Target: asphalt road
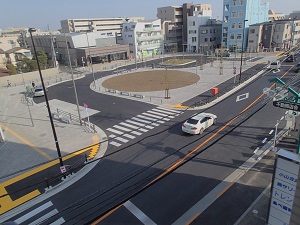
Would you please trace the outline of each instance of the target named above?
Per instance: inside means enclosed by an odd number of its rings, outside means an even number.
[[[276,75],[269,72],[221,102],[206,110],[218,116],[218,122],[199,136],[184,135],[181,130],[181,123],[196,111],[185,111],[162,125],[154,128],[145,135],[124,144],[120,147],[110,146],[105,157],[98,163],[96,167],[81,180],[51,198],[51,202],[60,213],[53,220],[62,217],[70,224],[87,223],[97,216],[103,215],[117,205],[130,199],[130,202],[116,210],[113,214],[103,219],[101,224],[142,224],[136,215],[147,215],[149,224],[169,224],[176,223],[180,224],[178,220],[190,209],[205,197],[227,177],[252,156],[255,149],[260,146],[265,138],[271,139],[270,130],[274,128],[276,121],[284,115],[286,110],[273,107],[271,102],[261,96],[263,88],[272,85],[268,80]],[[266,159],[260,162],[256,169],[263,173],[255,173],[250,177],[242,177],[243,181],[237,183],[223,190],[211,205],[208,200],[202,204],[207,206],[201,214],[187,215],[194,224],[233,224],[263,190],[269,184],[268,180],[272,171],[272,163]],[[144,103],[94,93],[88,88],[92,77],[78,81],[77,87],[79,102],[89,103],[90,107],[99,110],[99,114],[91,116],[91,122],[105,129],[146,111],[155,108],[155,106]],[[49,98],[57,98],[69,102],[75,102],[71,82],[49,88]],[[155,179],[179,161],[178,168],[173,166],[169,175],[149,185]],[[291,66],[287,64],[276,76],[282,76]],[[291,71],[282,80],[286,82],[294,75]],[[139,213],[133,213],[132,204],[139,209]],[[246,107],[250,108],[244,113],[240,114]],[[283,128],[284,124],[280,123],[279,129]],[[191,154],[181,161],[187,154]],[[40,205],[47,203],[42,201]]]

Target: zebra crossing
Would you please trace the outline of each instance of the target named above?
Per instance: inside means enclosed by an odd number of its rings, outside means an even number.
[[[171,109],[163,107],[157,107],[135,116],[109,128],[105,129],[110,133],[108,136],[110,140],[108,144],[118,147],[125,143],[138,137],[152,129],[161,125],[170,120],[183,113],[182,111],[178,110]]]
[[[56,225],[60,225],[64,223],[66,221],[61,217],[54,221],[52,221],[52,219],[50,224],[48,220],[46,220],[57,215],[58,211],[55,207],[54,209],[53,203],[50,201],[49,201],[44,204],[18,218],[13,221],[17,223],[17,224],[24,225],[22,224],[31,225],[43,224]]]

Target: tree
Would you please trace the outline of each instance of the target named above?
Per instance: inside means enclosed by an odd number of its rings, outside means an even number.
[[[48,58],[44,51],[38,50],[37,51],[37,57],[39,61],[41,69],[45,69],[49,66],[47,64]],[[33,59],[36,60],[35,55],[34,55]]]
[[[12,64],[8,63],[6,66],[7,69],[10,70],[9,74],[12,75],[17,74],[16,67]]]

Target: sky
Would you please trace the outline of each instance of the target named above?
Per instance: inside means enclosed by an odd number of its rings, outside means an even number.
[[[49,25],[50,30],[56,30],[60,28],[60,21],[67,19],[90,18],[130,17],[145,17],[145,19],[155,19],[158,7],[181,5],[185,3],[203,4],[208,3],[212,4],[213,14],[213,18],[220,19],[222,18],[222,10],[223,0],[204,0],[198,1],[164,0],[90,0],[86,1],[82,0],[53,0],[49,1],[33,0],[15,0],[13,1],[1,0],[0,29],[5,29],[9,27],[32,27],[43,30],[47,30]],[[269,2],[270,4],[270,9],[274,9],[277,12],[288,14],[293,11],[300,11],[300,0],[262,0],[262,3]]]

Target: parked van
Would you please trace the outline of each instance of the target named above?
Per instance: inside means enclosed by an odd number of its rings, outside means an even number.
[[[279,70],[281,66],[281,65],[280,61],[275,61],[270,64],[270,69],[273,70]]]

